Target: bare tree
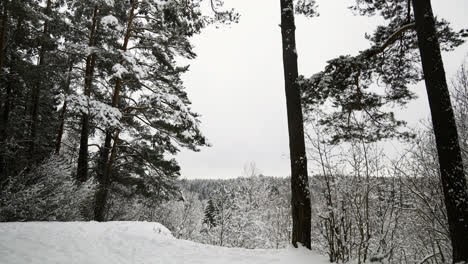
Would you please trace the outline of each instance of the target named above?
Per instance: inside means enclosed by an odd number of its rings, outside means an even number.
[[[242,172],[242,176],[245,177],[253,177],[258,176],[262,173],[261,172],[256,165],[257,164],[253,161],[244,164]]]

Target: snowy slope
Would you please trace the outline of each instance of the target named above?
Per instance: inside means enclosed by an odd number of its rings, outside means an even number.
[[[227,248],[205,245],[188,241],[175,239],[165,227],[157,223],[141,222],[110,222],[106,223],[88,222],[31,222],[27,223],[0,223],[0,264],[28,264],[33,263],[50,264],[55,263],[66,264],[70,263],[117,264],[142,264],[203,263],[230,264],[235,263],[250,264],[267,264],[286,263],[303,264],[318,264],[327,263],[326,257],[318,256],[307,250],[303,249],[267,250],[252,250]]]

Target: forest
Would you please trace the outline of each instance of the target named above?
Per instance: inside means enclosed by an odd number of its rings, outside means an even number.
[[[178,157],[182,151],[202,152],[213,145],[204,132],[201,115],[193,107],[185,78],[197,56],[194,38],[210,29],[226,29],[243,20],[242,15],[229,0],[0,0],[0,263],[159,263],[212,263],[202,259],[213,257],[213,263],[283,263],[289,260],[299,263],[468,263],[468,54],[461,58],[455,75],[445,74],[443,55],[464,47],[468,34],[468,28],[457,28],[436,14],[430,0],[351,0],[348,8],[355,16],[376,17],[383,23],[364,36],[370,47],[347,54],[337,54],[325,62],[322,70],[312,75],[302,74],[298,65],[296,22],[299,17],[312,21],[320,15],[320,0],[276,0],[281,23],[277,26],[282,59],[284,104],[275,106],[286,110],[288,156],[289,175],[265,175],[254,161],[245,163],[241,173],[230,178],[200,179],[184,175]],[[418,96],[412,87],[423,82],[431,114],[414,129],[400,115]],[[87,257],[86,241],[73,241],[87,232],[96,235],[95,245],[107,247],[102,259]],[[31,245],[46,245],[46,239],[59,243],[66,237],[79,248],[73,253],[51,246],[55,251],[41,253]],[[156,241],[162,251],[180,248],[174,255],[145,255]],[[400,152],[389,156],[385,145],[396,141],[403,146]],[[220,256],[203,255],[181,240],[193,241],[205,255],[223,251]],[[122,247],[122,242],[138,235],[136,244]],[[132,258],[116,252],[132,249]],[[191,261],[184,250],[199,257]],[[101,230],[87,225],[102,224]],[[231,258],[231,262],[222,259],[223,254]],[[278,260],[267,260],[270,253]],[[237,254],[251,261],[236,259]],[[223,49],[222,45],[213,45],[213,49]],[[75,253],[81,257],[70,262]],[[33,225],[50,223],[55,226]]]

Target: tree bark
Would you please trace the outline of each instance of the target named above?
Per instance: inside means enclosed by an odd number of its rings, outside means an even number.
[[[110,131],[107,131],[106,134],[103,147],[101,149],[100,156],[98,161],[98,165],[97,178],[99,185],[95,196],[94,213],[94,220],[100,222],[105,220],[105,208],[107,200],[108,189],[110,185],[110,177],[105,177],[108,159],[111,146],[112,135],[111,135]]]
[[[10,102],[12,89],[11,88],[11,82],[12,81],[8,80],[6,88],[6,96],[2,116],[0,127],[0,190],[3,182],[4,182],[8,176],[7,169],[7,162],[5,158],[5,155],[7,151],[6,142],[8,138],[8,127],[10,112]]]
[[[117,146],[120,131],[117,129],[113,138],[113,141],[110,158],[109,156],[109,152],[111,144],[112,134],[109,128],[106,132],[105,139],[100,158],[98,175],[99,185],[98,190],[96,194],[95,201],[94,220],[99,221],[105,221],[105,211],[108,193],[111,182],[111,171],[113,163],[117,154]],[[121,49],[124,53],[126,50],[131,36],[132,26],[134,18],[134,14],[138,1],[133,1],[128,20],[126,33],[124,37],[124,41]],[[122,78],[117,78],[112,101],[112,107],[118,107],[120,99],[120,94],[122,83]]]
[[[281,24],[283,55],[283,60],[285,84],[288,124],[291,171],[291,182],[292,200],[291,198],[293,227],[292,234],[292,243],[295,248],[300,243],[303,247],[311,248],[311,210],[310,197],[307,168],[307,160],[305,150],[303,119],[299,87],[297,82],[298,74],[297,58],[295,37],[294,9],[292,0],[280,0],[281,6]]]
[[[453,263],[464,262],[468,263],[468,198],[466,180],[464,172],[456,125],[445,74],[438,40],[435,27],[435,23],[430,0],[413,0],[413,7],[415,18],[419,49],[421,57],[426,88],[428,96],[437,148],[445,203],[453,252]]]
[[[6,163],[5,158],[6,146],[5,142],[7,138],[7,129],[9,117],[10,96],[11,92],[11,86],[9,81],[6,87],[6,97],[3,108],[2,118],[2,122],[0,125],[0,188],[7,176],[6,169]],[[7,7],[8,1],[5,1],[3,8],[1,27],[0,36],[0,81],[6,80],[6,76],[2,76],[3,74],[3,62],[6,39],[7,23],[7,18],[8,14]]]
[[[88,165],[89,153],[88,149],[89,131],[89,117],[88,113],[82,113],[81,133],[80,142],[77,170],[77,180],[81,182],[85,182],[88,178]],[[86,59],[85,79],[84,88],[84,93],[89,99],[91,94],[92,84],[93,80],[96,57],[95,53],[93,51],[92,54],[88,55]],[[90,47],[94,47],[96,42],[95,37],[98,22],[97,18],[99,10],[98,11],[98,6],[95,6],[93,13],[92,24],[90,32],[89,44],[87,45]]]
[[[64,129],[66,115],[67,109],[67,100],[66,96],[68,95],[70,87],[71,81],[71,77],[73,65],[73,62],[70,62],[70,64],[67,79],[65,85],[65,98],[64,103],[60,116],[60,123],[59,128],[57,134],[56,144],[56,148],[55,153],[58,154],[60,153],[61,146]]]
[[[29,154],[34,157],[37,133],[38,120],[40,108],[39,104],[40,102],[41,83],[38,77],[37,84],[33,86],[32,97],[32,101],[31,124],[30,139],[31,141],[30,145]],[[45,42],[43,39],[39,53],[39,60],[38,67],[41,68],[45,63],[45,55],[47,47]],[[49,31],[49,24],[47,20],[44,22],[43,37],[46,38]],[[50,13],[51,5],[51,0],[48,0],[45,13],[47,14]]]
[[[7,22],[8,12],[7,7],[8,1],[5,1],[3,9],[2,20],[2,22],[0,34],[0,73],[4,72],[3,71],[3,61],[5,46],[6,40]]]

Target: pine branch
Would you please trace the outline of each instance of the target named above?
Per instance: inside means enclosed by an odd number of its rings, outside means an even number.
[[[371,53],[367,55],[368,58],[372,57],[383,52],[386,48],[392,44],[405,32],[411,30],[415,30],[415,24],[413,21],[412,23],[406,24],[402,26],[396,31],[379,47],[372,49]]]

